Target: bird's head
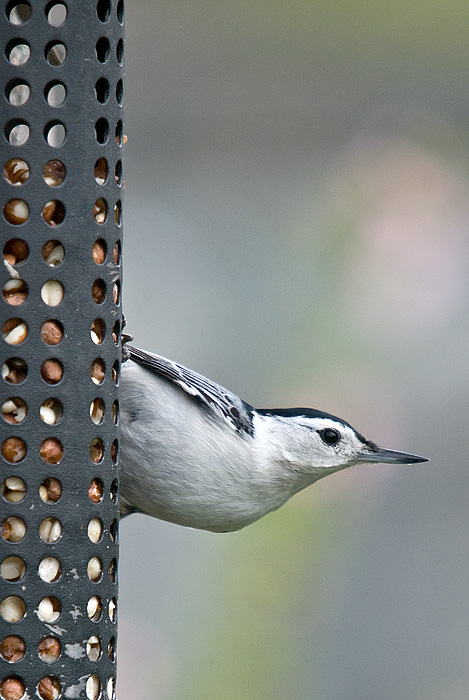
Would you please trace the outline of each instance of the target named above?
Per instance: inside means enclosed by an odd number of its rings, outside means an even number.
[[[307,479],[311,476],[311,482],[326,475],[353,465],[366,462],[401,464],[410,464],[428,461],[426,458],[407,453],[384,449],[366,439],[349,424],[338,417],[317,410],[305,408],[259,410],[259,414],[275,421],[275,430],[269,431],[274,444],[272,446],[278,460],[284,462],[296,473],[300,473]]]

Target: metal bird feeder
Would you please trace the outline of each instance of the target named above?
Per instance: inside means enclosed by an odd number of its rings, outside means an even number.
[[[1,233],[3,254],[1,316],[1,429],[0,699],[17,700],[21,697],[111,699],[115,697],[117,618],[117,484],[121,307],[121,190],[122,186],[123,0],[9,0],[2,0],[2,124]]]

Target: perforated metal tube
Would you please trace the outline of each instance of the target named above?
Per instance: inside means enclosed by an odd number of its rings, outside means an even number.
[[[121,188],[122,184],[123,0],[3,1],[0,22],[3,47],[1,78],[3,87],[1,152],[4,174],[0,182],[2,251],[8,266],[1,265],[2,284],[0,358],[1,449],[0,680],[0,697],[8,700],[37,695],[44,700],[56,698],[115,698],[117,539],[118,386],[120,363]]]

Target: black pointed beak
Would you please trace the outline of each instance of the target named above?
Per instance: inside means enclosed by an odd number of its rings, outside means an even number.
[[[389,463],[392,464],[411,464],[429,461],[427,458],[407,453],[390,450],[377,447],[372,451],[366,451],[362,452],[359,458],[361,462]]]

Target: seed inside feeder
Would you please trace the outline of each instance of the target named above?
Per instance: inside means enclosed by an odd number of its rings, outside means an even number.
[[[86,696],[88,700],[97,700],[101,692],[100,680],[96,674],[94,674],[87,679],[85,688],[86,690]]]
[[[13,225],[21,225],[29,218],[29,208],[26,202],[21,199],[12,199],[5,203],[3,210],[3,215],[7,222]]]
[[[102,573],[102,565],[100,559],[94,555],[89,561],[87,567],[87,571],[88,577],[91,581],[96,582],[100,580]]]
[[[41,376],[43,380],[47,383],[52,385],[56,384],[60,382],[63,376],[63,367],[60,361],[53,359],[48,359],[43,362],[41,366]]]
[[[37,692],[41,700],[56,700],[60,696],[61,692],[61,686],[59,681],[57,677],[53,676],[46,676],[41,679],[38,684],[37,688]]]
[[[20,358],[14,357],[5,361],[1,370],[3,379],[10,384],[21,384],[26,379],[27,373],[27,365],[25,361]]]
[[[119,382],[119,376],[120,368],[119,363],[120,362],[116,361],[113,363],[112,370],[112,380],[115,385],[118,386]]]
[[[98,198],[93,206],[93,215],[96,223],[100,224],[104,224],[106,220],[107,216],[107,204],[105,198]]]
[[[120,241],[116,241],[116,242],[113,249],[113,258],[116,265],[120,265],[121,259],[121,246]]]
[[[93,478],[90,484],[89,488],[88,493],[90,500],[94,503],[98,503],[102,500],[103,496],[103,489],[104,491],[103,482],[98,478]]]
[[[106,183],[108,176],[108,165],[107,161],[103,156],[96,161],[94,168],[94,174],[95,180],[98,185],[103,185]]]
[[[18,596],[9,596],[0,602],[0,614],[3,620],[10,622],[16,622],[22,619],[25,614],[25,604],[22,598]]]
[[[98,239],[93,245],[92,254],[94,262],[99,265],[103,264],[105,260],[107,247],[105,241],[102,239]]]
[[[48,464],[58,464],[61,460],[63,456],[63,447],[61,443],[58,439],[54,438],[47,438],[41,443],[40,448],[40,455],[43,461]]]
[[[16,516],[9,516],[2,521],[1,528],[1,537],[6,541],[13,543],[20,542],[24,537],[26,533],[26,524],[22,519]]]
[[[97,596],[93,596],[88,600],[87,607],[87,612],[88,616],[93,622],[97,622],[100,619],[102,610],[102,604],[100,598]]]
[[[27,405],[20,397],[12,397],[3,402],[1,409],[2,417],[4,421],[10,424],[19,424],[24,420],[27,414]]]
[[[113,584],[115,584],[117,579],[117,563],[116,558],[112,559],[109,565],[108,571],[110,579]]]
[[[6,243],[3,249],[3,256],[6,262],[12,265],[15,265],[24,261],[29,256],[29,248],[27,244],[24,240],[17,238],[13,238]]]
[[[100,358],[96,358],[91,365],[91,379],[95,385],[100,385],[104,381],[105,375],[105,365],[104,361]]]
[[[64,294],[64,290],[62,285],[59,281],[55,280],[49,280],[41,287],[41,297],[45,304],[49,306],[55,307],[62,301]]]
[[[62,223],[65,217],[65,208],[62,202],[58,200],[49,200],[44,206],[42,212],[42,217],[46,224],[50,226],[55,227]]]
[[[116,438],[111,445],[111,457],[113,464],[117,464],[118,452],[118,441]]]
[[[0,684],[0,694],[3,700],[22,700],[25,695],[25,686],[23,682],[20,678],[15,677],[7,677],[2,680]]]
[[[25,281],[20,279],[9,279],[4,285],[2,291],[3,297],[8,304],[15,306],[23,304],[28,295],[28,287]]]
[[[61,571],[61,565],[58,559],[54,557],[46,557],[42,559],[39,565],[38,570],[39,577],[46,582],[52,582],[58,579],[60,575]]]
[[[115,637],[112,637],[109,642],[108,647],[108,655],[112,663],[116,662],[115,661],[116,655],[115,653],[116,649]]]
[[[25,442],[21,438],[15,437],[9,437],[2,443],[1,450],[2,457],[8,462],[14,464],[21,462],[24,458],[27,450]]]
[[[60,483],[57,478],[51,477],[47,477],[41,484],[39,488],[39,494],[42,501],[46,503],[56,503],[60,498],[62,494],[62,487]]]
[[[101,398],[97,398],[92,401],[90,408],[90,417],[92,421],[96,426],[102,423],[104,416],[104,402]]]
[[[61,403],[58,399],[50,398],[45,400],[42,404],[40,408],[40,415],[43,421],[49,425],[53,425],[57,423],[62,419],[63,415],[63,407]]]
[[[51,663],[57,660],[60,655],[61,651],[61,645],[59,641],[56,637],[51,636],[47,636],[40,640],[38,647],[38,654],[42,661],[46,663]]]
[[[60,522],[57,518],[47,517],[40,523],[39,530],[39,534],[41,539],[45,542],[50,544],[56,542],[60,539],[62,532],[62,526]]]
[[[0,645],[0,654],[4,660],[10,663],[15,663],[21,659],[22,659],[25,653],[26,647],[24,640],[20,637],[16,635],[8,635],[1,640]]]
[[[104,341],[105,333],[105,324],[103,319],[98,318],[93,321],[90,332],[92,340],[95,344],[100,344]]]
[[[101,643],[99,637],[96,635],[92,635],[87,641],[86,649],[89,660],[93,661],[97,661],[101,654]]]
[[[10,503],[18,503],[22,501],[26,493],[26,486],[24,481],[20,478],[15,476],[11,476],[6,478],[2,483],[1,494],[4,500]]]
[[[53,320],[47,320],[41,327],[41,337],[44,342],[48,345],[56,345],[60,343],[63,337],[64,331],[61,323],[57,321]]]
[[[4,178],[10,185],[17,186],[23,185],[28,179],[30,174],[30,170],[28,165],[24,160],[16,158],[11,158],[5,165],[3,174]]]
[[[66,175],[66,170],[64,164],[60,160],[56,159],[52,159],[45,164],[43,168],[43,177],[46,184],[52,187],[60,186],[64,182]]]
[[[94,438],[90,444],[90,457],[93,462],[97,464],[101,462],[103,458],[104,454],[104,445],[103,441],[99,438]]]
[[[50,623],[55,622],[59,619],[61,613],[62,607],[60,602],[55,596],[50,596],[42,599],[39,604],[37,611],[38,617],[44,622]]]
[[[0,566],[0,575],[5,581],[16,582],[20,580],[24,577],[26,570],[25,562],[19,557],[11,556],[3,560]]]
[[[93,282],[91,291],[93,300],[97,304],[101,304],[104,302],[106,294],[106,287],[105,283],[102,279],[98,279]]]
[[[63,260],[65,256],[65,250],[63,245],[59,241],[55,240],[50,240],[45,243],[42,249],[42,256],[45,263],[50,267],[54,267],[60,264]]]
[[[88,524],[88,530],[87,530],[90,541],[96,544],[101,540],[102,534],[102,523],[99,518],[95,517],[90,520]]]
[[[28,328],[25,322],[18,318],[10,318],[2,325],[2,336],[6,343],[12,345],[18,345],[25,341],[28,334]]]

